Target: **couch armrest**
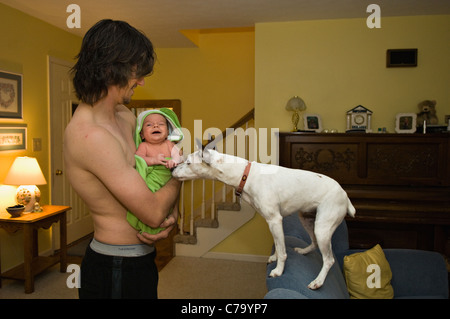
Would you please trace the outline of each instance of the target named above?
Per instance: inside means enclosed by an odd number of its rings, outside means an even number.
[[[419,250],[405,249],[384,249],[385,256],[389,263],[392,271],[393,277],[391,283],[394,289],[394,298],[421,297],[448,298],[449,294],[448,287],[448,275],[445,264],[444,258],[437,252]]]

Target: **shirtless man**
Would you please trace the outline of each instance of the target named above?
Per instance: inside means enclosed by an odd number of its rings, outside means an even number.
[[[85,202],[91,211],[94,224],[94,240],[87,249],[81,268],[81,287],[79,291],[79,298],[156,298],[158,275],[154,262],[155,252],[152,244],[159,239],[166,238],[175,225],[177,218],[176,213],[167,217],[167,213],[173,206],[179,193],[180,182],[173,178],[163,187],[154,193],[149,190],[145,182],[134,168],[136,147],[133,138],[136,119],[130,110],[122,104],[129,102],[136,87],[144,85],[144,77],[152,73],[154,61],[154,53],[152,43],[141,33],[123,21],[102,20],[92,27],[85,35],[77,63],[74,68],[74,85],[77,95],[81,102],[66,129],[64,139],[64,153],[67,176],[74,189]],[[143,222],[151,227],[163,227],[167,229],[156,235],[140,234],[126,220],[127,209],[131,210]]]

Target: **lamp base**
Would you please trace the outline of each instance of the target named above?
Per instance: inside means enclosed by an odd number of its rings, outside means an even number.
[[[34,185],[22,185],[17,189],[16,196],[16,200],[18,204],[21,204],[25,206],[24,214],[25,213],[29,213],[34,211],[36,202],[37,203],[39,203],[41,195],[40,191],[38,187]]]
[[[297,127],[299,120],[299,115],[297,110],[294,110],[294,112],[292,116],[293,130],[293,132],[296,132],[298,130]]]

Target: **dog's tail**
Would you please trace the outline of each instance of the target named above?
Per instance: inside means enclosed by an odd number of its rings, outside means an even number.
[[[349,198],[348,201],[347,214],[352,217],[355,217],[356,211],[356,210],[352,204]]]

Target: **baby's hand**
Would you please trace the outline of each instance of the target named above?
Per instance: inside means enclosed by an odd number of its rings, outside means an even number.
[[[168,162],[167,160],[166,166],[165,164],[166,168],[167,168],[171,169],[177,166],[178,164],[177,162],[173,160],[169,160]]]
[[[159,154],[154,158],[155,162],[153,165],[158,165],[158,164],[167,166],[167,162],[169,161],[165,158],[164,154]]]

